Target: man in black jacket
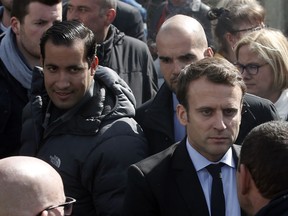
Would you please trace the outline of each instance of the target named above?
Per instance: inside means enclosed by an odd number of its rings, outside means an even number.
[[[288,162],[288,122],[284,121],[272,121],[260,125],[256,127],[248,134],[243,143],[241,151],[237,173],[238,195],[241,207],[250,215],[261,216],[287,216],[288,214]]]
[[[60,174],[63,180],[66,194],[77,199],[73,212],[73,216],[120,215],[126,186],[126,172],[129,165],[146,157],[148,149],[147,142],[141,129],[133,118],[135,113],[135,99],[129,87],[113,70],[105,67],[98,66],[98,60],[95,54],[96,50],[95,35],[81,23],[74,21],[67,21],[56,23],[46,31],[40,42],[43,71],[34,69],[30,101],[24,109],[23,114],[22,146],[20,154],[36,156],[52,165]]]
[[[122,79],[129,85],[136,99],[136,103],[137,107],[146,101],[154,97],[158,89],[157,80],[157,74],[154,66],[152,57],[146,44],[140,40],[127,36],[122,32],[119,31],[112,23],[116,16],[116,10],[117,0],[107,1],[109,0],[88,0],[84,1],[80,0],[70,0],[68,4],[67,19],[70,20],[77,20],[83,22],[85,26],[92,30],[96,37],[96,42],[100,45],[97,51],[97,55],[99,59],[99,65],[105,66],[110,68],[117,72]]]
[[[177,79],[180,72],[185,66],[200,59],[213,56],[213,51],[208,46],[204,31],[200,23],[193,18],[183,15],[176,15],[163,23],[157,36],[157,46],[160,63],[161,72],[165,80],[154,99],[147,102],[136,110],[136,120],[142,127],[149,142],[151,154],[161,151],[184,138],[185,134],[184,127],[180,125],[175,114],[175,108],[178,102],[175,96],[177,85]],[[279,117],[273,104],[269,101],[249,94],[245,94],[242,115],[242,120],[239,135],[235,143],[240,144],[249,131],[254,127],[264,122],[271,120],[278,119]]]

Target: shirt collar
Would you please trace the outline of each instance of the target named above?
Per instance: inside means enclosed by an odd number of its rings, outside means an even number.
[[[175,93],[172,93],[173,103],[173,108],[175,112],[176,110],[176,108],[179,103],[178,99],[177,98]]]
[[[203,156],[197,151],[196,151],[188,141],[188,139],[186,139],[186,147],[188,151],[190,158],[197,172],[201,170],[212,163],[216,163],[210,161]],[[236,168],[234,158],[233,160],[232,148],[230,147],[223,157],[222,156],[221,160],[217,162],[217,163],[221,162],[231,167],[232,168]]]

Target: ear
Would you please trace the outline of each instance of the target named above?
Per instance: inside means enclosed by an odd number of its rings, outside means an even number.
[[[214,55],[214,53],[211,47],[208,47],[204,52],[204,57],[213,57]]]
[[[251,186],[251,181],[253,181],[251,174],[247,168],[244,164],[240,164],[239,171],[238,171],[239,176],[238,181],[239,187],[239,191],[242,195],[246,195],[250,190]]]
[[[49,211],[45,210],[41,213],[41,216],[48,216],[48,212]]]
[[[183,105],[179,104],[178,104],[176,108],[177,117],[180,123],[184,126],[186,126],[188,121],[189,121],[188,119],[188,115],[186,110]]]
[[[14,35],[19,35],[20,31],[20,21],[15,17],[11,17],[10,21],[11,25],[11,27],[12,31],[16,34]]]
[[[110,25],[114,20],[116,16],[116,10],[111,8],[107,10],[106,13],[106,21],[107,25]]]
[[[226,34],[225,32],[224,38],[225,36],[226,40],[229,44],[232,50],[233,48],[234,50],[234,47],[238,40],[236,36],[228,32]]]
[[[99,61],[97,56],[96,55],[93,62],[92,60],[90,71],[91,76],[94,76],[95,73],[97,68],[98,64]]]

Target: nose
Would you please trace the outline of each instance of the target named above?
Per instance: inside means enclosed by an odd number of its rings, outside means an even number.
[[[181,71],[185,66],[186,65],[176,60],[174,63],[173,68],[173,74],[178,75],[179,75]]]
[[[249,71],[248,73],[246,68],[243,68],[242,71],[241,75],[244,81],[245,80],[251,79],[252,76],[249,74]]]
[[[68,77],[64,72],[60,72],[57,78],[56,84],[55,84],[58,89],[65,89],[69,87],[70,86],[70,82]]]
[[[219,131],[225,130],[227,128],[223,117],[223,113],[221,112],[220,112],[215,115],[214,128],[215,129]]]

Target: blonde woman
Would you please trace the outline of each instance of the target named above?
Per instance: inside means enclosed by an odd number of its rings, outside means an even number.
[[[245,35],[238,43],[235,49],[235,51],[237,62],[236,64],[244,79],[248,92],[267,99],[273,102],[282,120],[288,120],[288,43],[287,39],[281,31],[273,29],[262,29],[262,30]]]

